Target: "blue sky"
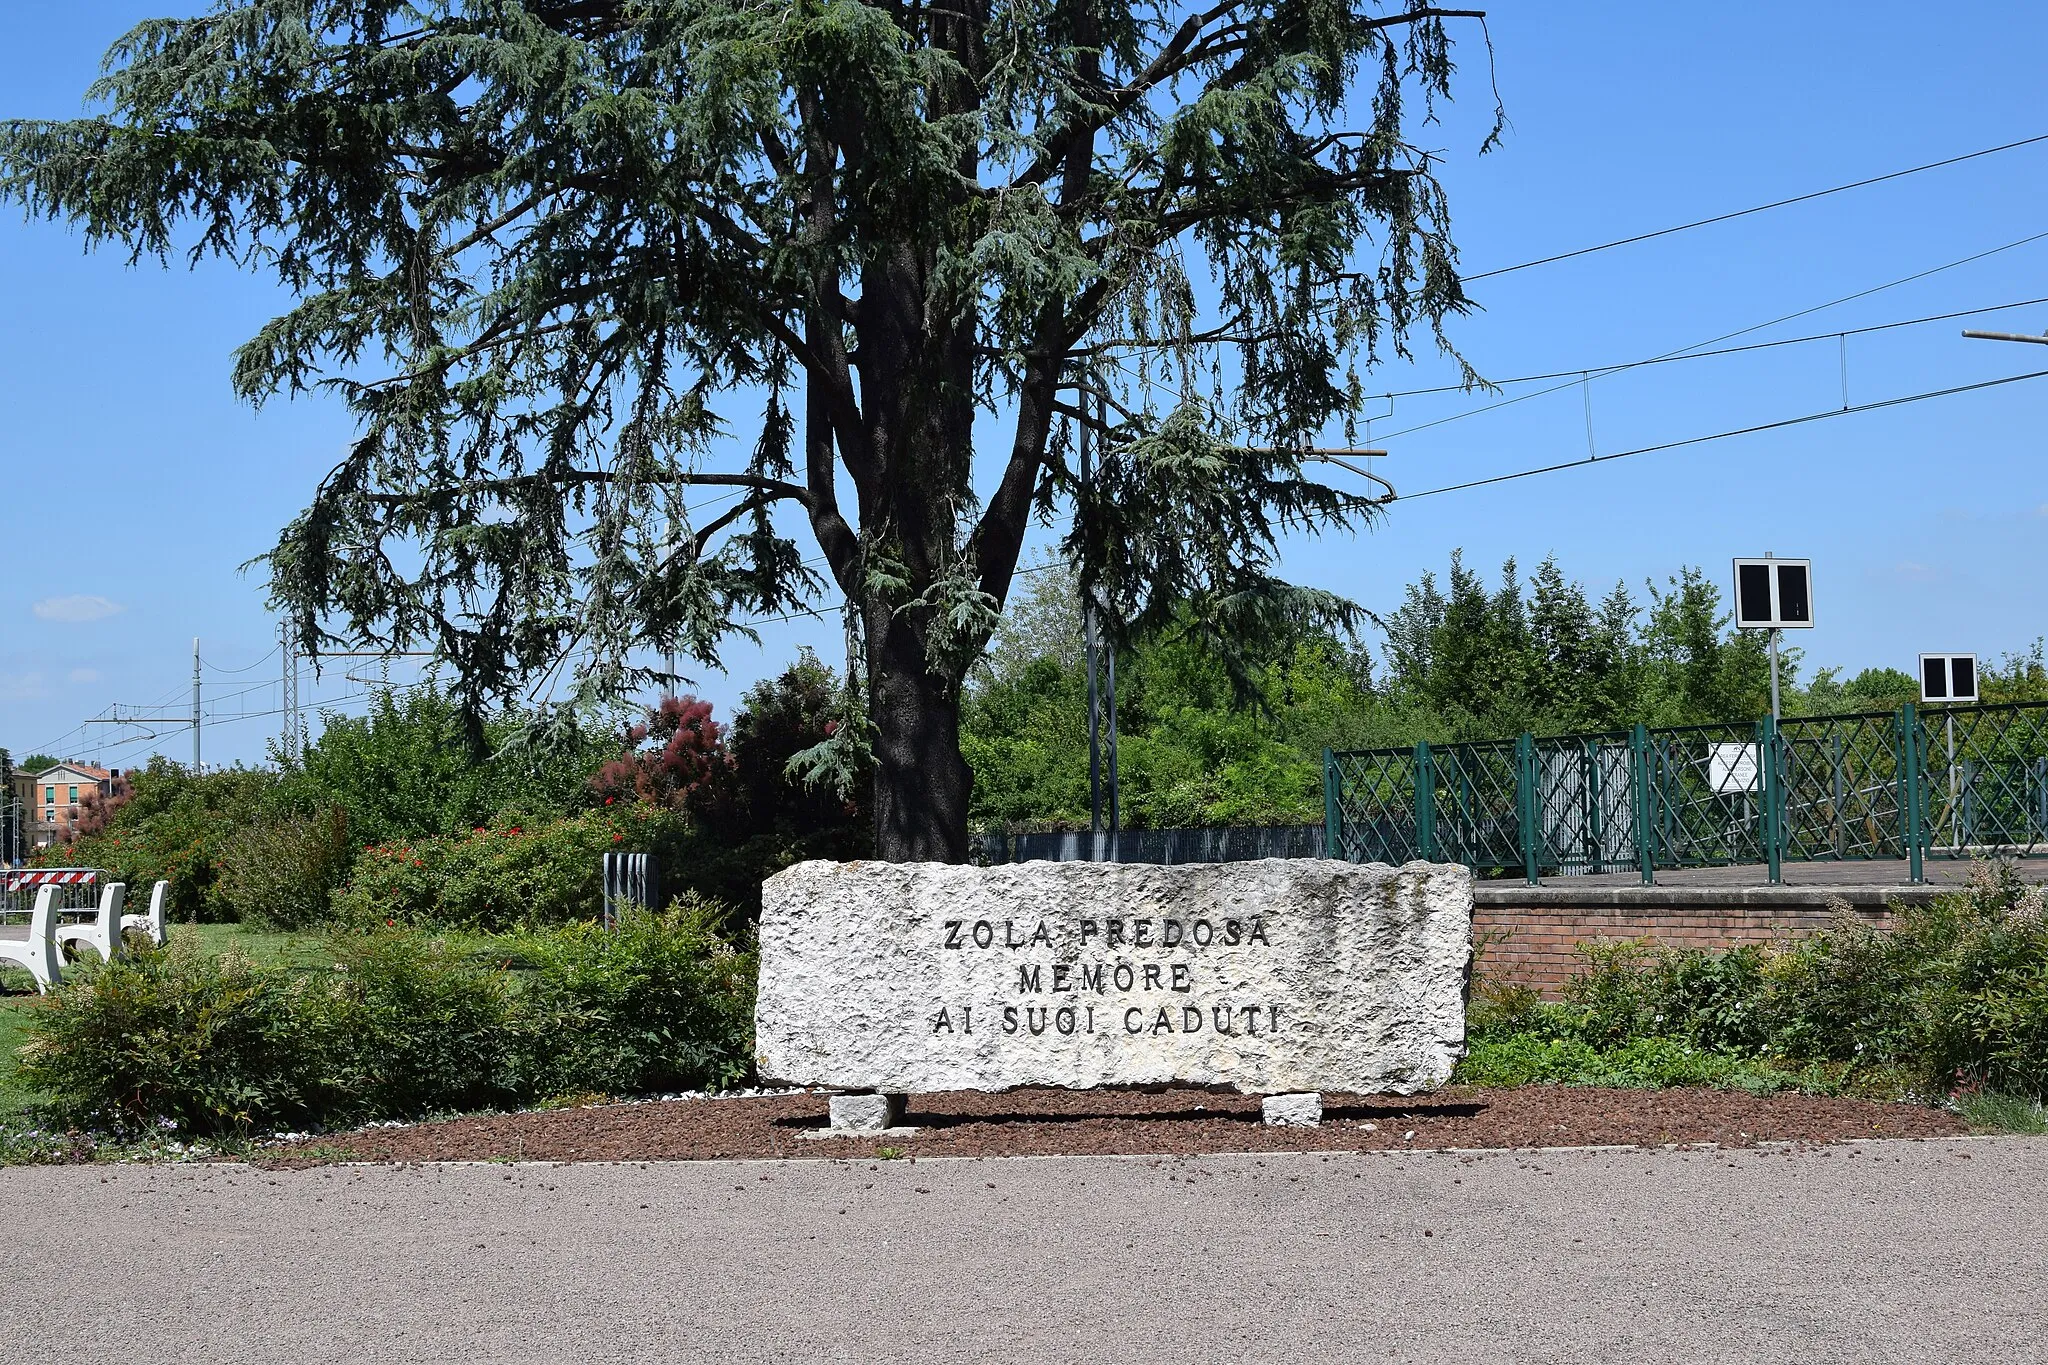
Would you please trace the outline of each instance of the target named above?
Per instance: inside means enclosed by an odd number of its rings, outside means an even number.
[[[286,302],[271,284],[210,263],[194,271],[89,254],[67,229],[0,216],[0,533],[12,565],[0,578],[0,744],[132,763],[153,748],[188,757],[190,739],[79,725],[112,703],[186,705],[194,635],[207,662],[208,761],[259,760],[276,725],[275,634],[258,575],[238,571],[302,504],[351,434],[345,412],[321,398],[249,410],[228,392],[229,353]],[[1460,102],[1424,140],[1442,151],[1464,266],[1474,273],[2048,131],[2037,93],[2048,6],[1986,3],[1942,23],[1906,3],[1505,5],[1491,19],[1500,87],[1512,124],[1501,150],[1475,158],[1489,109],[1483,46],[1469,33]],[[1458,547],[1489,572],[1510,554],[1528,568],[1548,552],[1597,591],[1700,564],[1721,580],[1732,556],[1772,551],[1814,559],[1817,627],[1800,640],[1813,664],[1908,666],[1920,650],[2017,651],[2048,629],[2039,553],[2048,536],[2048,475],[2041,460],[2048,380],[1848,417],[1408,502],[1364,535],[1289,546],[1283,572],[1381,609],[1397,604],[1402,585]],[[1681,348],[2045,232],[2046,143],[1891,183],[1473,285],[1484,310],[1456,325],[1456,341],[1489,378],[1606,366]],[[1577,457],[1593,445],[1605,454],[1840,407],[1843,349],[1832,341],[1634,370],[1474,416],[1488,397],[1398,397],[1372,434],[1392,448],[1384,471],[1405,493]],[[109,40],[168,1],[77,0],[61,5],[0,5],[0,115],[71,116]],[[2048,348],[1963,340],[1961,326],[2048,332],[2048,304],[1848,339],[1847,390],[1852,404],[2048,368]],[[1741,338],[1803,336],[2048,295],[2046,240]],[[810,642],[834,658],[838,631],[829,620],[769,627],[759,648],[738,644],[697,689],[727,712],[745,686]],[[1427,353],[1369,378],[1373,390],[1421,388],[1453,376]],[[362,692],[334,665],[308,701]]]

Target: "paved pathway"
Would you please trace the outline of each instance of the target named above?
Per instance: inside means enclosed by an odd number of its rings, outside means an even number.
[[[40,1361],[1031,1361],[1792,1361],[2038,1361],[2048,1357],[2048,1139],[1846,1145],[1799,1153],[1574,1152],[1536,1156],[1372,1155],[541,1167],[334,1168],[292,1173],[174,1167],[0,1170],[0,1213],[8,1228],[0,1310],[9,1355]]]

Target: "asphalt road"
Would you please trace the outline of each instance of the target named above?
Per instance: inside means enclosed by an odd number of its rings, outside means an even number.
[[[552,1167],[332,1168],[283,1173],[231,1168],[0,1169],[0,1353],[31,1361],[1026,1361],[1041,1365],[1072,1361],[2040,1361],[2048,1356],[2048,1138],[1857,1144],[1792,1154],[1607,1151],[1474,1157],[1426,1154]]]

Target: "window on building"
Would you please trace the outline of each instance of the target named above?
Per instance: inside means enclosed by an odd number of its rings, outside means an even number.
[[[46,803],[54,803],[56,799],[55,793],[57,789],[53,786],[45,786],[45,799]]]
[[[72,784],[69,788],[68,802],[74,804],[78,801],[78,787]]]

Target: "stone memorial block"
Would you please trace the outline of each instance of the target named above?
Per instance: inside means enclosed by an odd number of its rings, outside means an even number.
[[[1471,958],[1472,875],[1462,866],[1415,863],[1400,868],[1323,859],[1168,866],[1038,862],[985,868],[931,864],[805,862],[765,882],[756,1020],[758,1069],[765,1080],[896,1094],[1041,1085],[1077,1088],[1181,1082],[1265,1095],[1321,1091],[1411,1094],[1445,1083],[1464,1046],[1464,999]]]

